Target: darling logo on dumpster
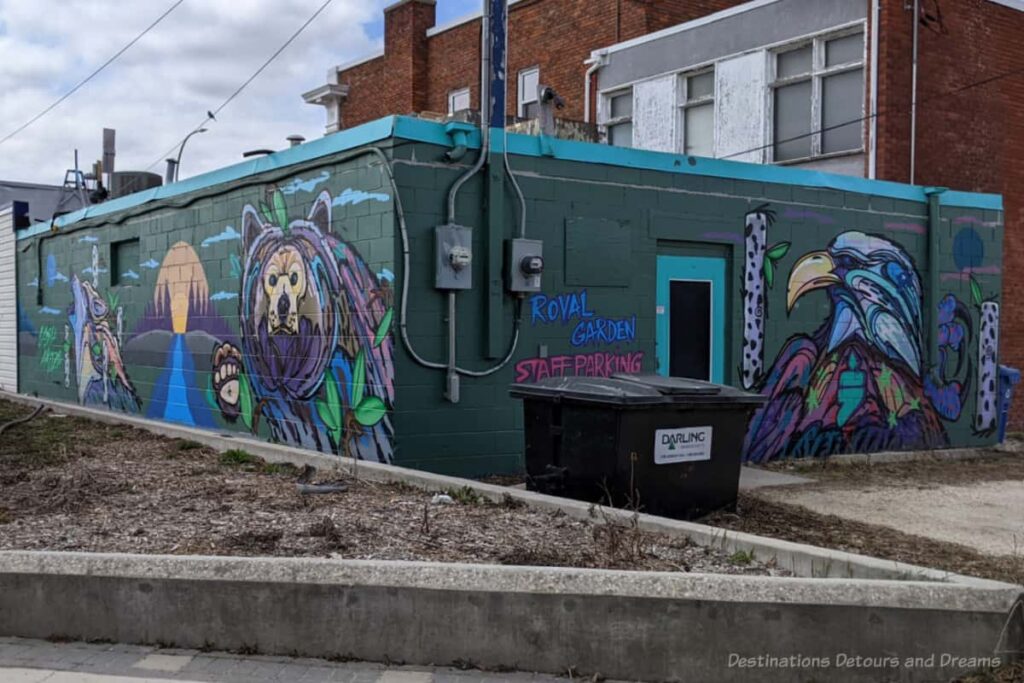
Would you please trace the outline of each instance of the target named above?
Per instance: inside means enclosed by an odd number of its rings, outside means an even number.
[[[654,459],[656,464],[666,464],[707,460],[711,459],[712,426],[656,430],[655,436]]]

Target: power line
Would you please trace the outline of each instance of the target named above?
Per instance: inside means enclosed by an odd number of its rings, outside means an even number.
[[[299,37],[312,22],[331,4],[334,0],[325,0],[321,6],[248,78],[215,109],[207,112],[206,118],[201,122],[192,128],[183,136],[166,152],[143,170],[148,171],[163,161],[178,148],[185,139],[197,129],[211,121],[216,121],[216,116],[262,73],[295,39]],[[128,194],[139,179],[125,189],[124,194]]]
[[[170,7],[153,22],[89,75],[78,83],[67,92],[27,122],[1,139],[0,145],[9,140],[30,126],[59,105],[96,76],[117,59],[156,26],[185,0],[176,0]]]
[[[767,149],[777,145],[802,139],[880,117],[884,115],[900,113],[906,113],[910,109],[905,107],[895,107],[883,110],[844,122],[823,127],[798,135],[730,154],[718,158],[728,159]],[[1010,77],[1024,73],[1024,67],[1005,72],[949,90],[936,93],[927,97],[917,99],[916,104],[919,109],[923,103],[940,98],[958,94],[962,92]]]

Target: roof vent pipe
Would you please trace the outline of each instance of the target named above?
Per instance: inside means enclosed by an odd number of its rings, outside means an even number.
[[[306,140],[303,136],[296,134],[287,137],[286,139],[289,143],[289,147],[295,147],[300,145]]]
[[[164,184],[170,184],[175,182],[175,177],[177,164],[177,160],[174,158],[166,158],[166,167]]]

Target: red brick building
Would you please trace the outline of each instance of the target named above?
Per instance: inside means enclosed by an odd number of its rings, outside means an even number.
[[[754,0],[745,3],[734,0],[511,0],[509,14],[508,115],[528,115],[535,80],[554,87],[567,103],[561,117],[584,119],[585,81],[589,65],[609,51],[635,50],[618,82],[608,84],[609,72],[592,76],[591,118],[600,124],[627,121],[631,129],[629,145],[685,153],[683,120],[662,144],[651,144],[649,135],[639,135],[636,85],[643,82],[636,65],[651,61],[647,75],[682,84],[688,74],[716,70],[717,57],[679,58],[669,74],[655,63],[675,54],[668,46],[673,37],[713,36],[711,47],[749,58],[756,41],[768,61],[758,88],[741,89],[767,103],[754,138],[767,144],[735,143],[731,149],[755,150],[746,156],[729,155],[728,138],[737,128],[715,124],[713,156],[796,165],[895,181],[1004,195],[1004,271],[1024,271],[1024,47],[1024,0]],[[403,0],[386,9],[384,49],[380,54],[330,70],[328,84],[303,96],[328,108],[328,133],[391,114],[450,111],[478,107],[480,21],[469,18],[436,28],[434,0]],[[853,111],[863,115],[861,145],[849,153],[827,154],[816,141],[812,156],[778,162],[772,156],[772,96],[779,87],[776,56],[791,46],[812,45],[823,74],[828,74],[829,37],[863,34],[863,57],[852,67],[861,74],[864,95]],[[1024,302],[1009,277],[1001,298],[1000,362],[1024,369]],[[833,28],[781,40],[779,32],[812,19],[827,26],[830,11],[846,13]],[[660,124],[687,106],[677,84],[666,100],[673,111],[646,108],[649,119]],[[613,100],[623,93],[633,93],[626,117],[612,118]],[[1024,398],[1019,394],[1010,428],[1024,428]],[[816,84],[811,105],[817,116],[828,104],[824,91]],[[913,109],[915,6],[917,10],[916,115]],[[727,105],[720,79],[714,95],[715,109]],[[829,119],[821,114],[814,124],[824,126]],[[769,11],[788,12],[790,17],[768,15]],[[750,33],[746,44],[737,33]],[[850,7],[859,18],[850,22]]]
[[[464,19],[445,26],[435,27],[435,0],[401,0],[385,9],[384,49],[380,54],[329,70],[328,84],[304,95],[307,101],[328,107],[328,132],[357,125],[391,113],[449,112],[449,97],[468,90],[469,108],[478,108],[480,20]],[[564,118],[582,120],[584,112],[582,93],[588,58],[593,50],[663,29],[741,3],[735,0],[511,0],[509,10],[508,115],[518,115],[518,73],[537,67],[542,81],[560,93],[566,101]]]

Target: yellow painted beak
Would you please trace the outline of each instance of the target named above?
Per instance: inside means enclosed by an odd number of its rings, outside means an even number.
[[[796,301],[807,292],[825,287],[840,282],[840,278],[834,274],[834,263],[829,254],[823,251],[809,253],[803,257],[794,265],[788,282],[787,299],[787,312],[791,312]]]

